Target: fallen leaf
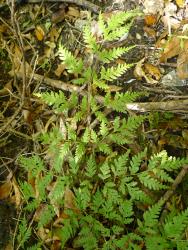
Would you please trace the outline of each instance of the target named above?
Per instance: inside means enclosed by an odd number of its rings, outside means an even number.
[[[75,197],[72,191],[67,187],[66,188],[64,194],[64,205],[65,209],[71,209],[75,210],[76,209],[75,202]]]
[[[153,65],[149,63],[145,63],[144,66],[146,70],[146,72],[157,80],[159,80],[161,78],[161,74],[159,68],[158,67]]]
[[[159,82],[151,77],[153,76],[146,73],[149,73],[144,71],[147,69],[144,68],[144,64],[145,58],[142,59],[137,63],[135,68],[134,71],[134,75],[138,80],[142,80],[143,78],[145,79],[147,83],[151,84],[155,84]]]
[[[145,15],[144,20],[146,25],[148,26],[152,26],[152,25],[156,24],[157,20],[157,15]]]
[[[12,188],[12,182],[9,180],[5,182],[5,183],[0,186],[0,200],[2,200],[8,198],[11,192]]]
[[[182,50],[180,46],[180,38],[178,36],[174,36],[170,38],[168,42],[167,42],[163,52],[161,53],[160,60],[162,62],[166,62],[167,60],[167,59],[177,56],[181,51]]]
[[[78,9],[73,7],[69,7],[67,12],[66,15],[67,15],[78,18],[79,16],[80,18],[80,13]]]
[[[35,35],[38,41],[42,41],[44,39],[45,33],[42,27],[38,25],[37,25],[35,29]]]
[[[63,72],[64,72],[65,68],[66,68],[64,64],[60,63],[62,64],[59,64],[54,72],[57,77],[60,77]]]

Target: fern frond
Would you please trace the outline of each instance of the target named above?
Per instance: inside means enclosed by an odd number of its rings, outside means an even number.
[[[139,171],[140,165],[143,160],[144,157],[146,157],[146,148],[144,151],[137,154],[138,155],[133,156],[130,162],[130,166],[129,167],[130,173],[134,175],[135,174]]]
[[[102,121],[100,124],[100,128],[99,133],[104,137],[108,134],[109,130],[105,122]]]
[[[174,217],[173,218],[172,220],[167,222],[164,226],[164,232],[166,236],[167,237],[173,239],[181,239],[183,233],[186,228],[187,228],[188,224],[188,207],[186,210]]]
[[[109,34],[110,32],[111,31],[115,30],[122,25],[127,21],[133,19],[135,17],[136,17],[141,14],[139,11],[135,10],[127,12],[120,11],[120,12],[113,15],[109,18],[106,29]]]
[[[112,153],[112,149],[111,149],[110,145],[104,142],[98,142],[97,149],[98,151],[103,153],[107,155],[110,155]]]
[[[113,173],[115,178],[120,176],[124,177],[125,173],[126,175],[127,169],[127,165],[126,167],[129,158],[130,150],[128,150],[125,154],[121,155],[116,159],[114,161],[111,166],[111,169]]]
[[[54,206],[48,205],[46,205],[44,209],[43,207],[43,212],[41,214],[39,218],[38,226],[38,230],[39,229],[44,226],[48,224],[53,218],[55,214],[53,207]]]
[[[131,200],[127,200],[125,201],[124,201],[120,204],[119,209],[119,210],[121,214],[124,219],[124,224],[129,224],[134,220],[132,216],[134,215],[133,206],[133,202]]]
[[[133,181],[129,182],[125,182],[126,186],[127,186],[128,192],[133,200],[135,200],[143,202],[149,204],[151,203],[151,200],[149,196],[143,191],[138,187],[138,183],[136,181]]]
[[[152,236],[148,235],[145,238],[146,249],[149,250],[156,250],[154,249],[161,250],[168,249],[172,249],[174,248],[170,248],[169,242],[166,239],[159,235],[153,235],[155,236],[151,235]]]
[[[86,45],[87,48],[91,49],[93,53],[97,52],[99,49],[99,45],[97,45],[97,43],[96,39],[93,34],[92,35],[91,29],[90,27],[86,25],[83,31],[83,35],[84,41]]]
[[[92,155],[91,155],[87,161],[87,164],[86,173],[85,173],[87,177],[92,178],[95,174],[97,170],[95,159]]]
[[[81,139],[81,141],[85,143],[89,143],[90,139],[90,131],[89,127],[86,127],[86,128]]]
[[[130,50],[136,46],[130,46],[128,47],[122,47],[114,48],[110,50],[104,49],[98,53],[99,60],[103,62],[104,63],[109,63],[114,60],[117,59],[125,53],[129,51]]]
[[[19,230],[19,233],[17,238],[20,246],[23,247],[26,242],[27,242],[31,235],[31,228],[29,227],[28,226],[27,222],[25,218],[26,217],[22,218],[21,222],[20,222],[18,230]]]
[[[160,201],[148,209],[143,215],[145,227],[149,227],[154,228],[158,222],[160,213],[162,209],[163,203],[164,202]]]
[[[62,177],[58,177],[52,189],[49,194],[49,196],[48,196],[52,203],[53,204],[55,203],[53,202],[58,202],[58,200],[60,201],[64,195],[65,187],[66,183],[65,178]]]
[[[78,163],[78,162],[82,157],[85,153],[86,149],[84,143],[80,143],[82,142],[78,143],[76,146],[75,155],[75,162]]]
[[[141,183],[146,187],[153,190],[157,190],[166,189],[167,187],[167,186],[161,183],[161,182],[154,178],[150,176],[148,172],[146,171],[138,175],[138,177]]]
[[[117,64],[119,65],[115,67],[113,66],[111,67],[106,69],[103,67],[101,68],[100,75],[100,80],[113,81],[120,77],[122,75],[131,67],[133,66],[130,64]]]
[[[97,175],[103,180],[105,180],[111,177],[110,171],[110,167],[109,167],[108,163],[105,162],[105,164],[104,162],[100,168],[100,172],[102,172]]]
[[[64,144],[60,147],[59,152],[60,150],[60,158],[63,159],[64,159],[64,158],[69,152],[71,144],[70,142],[67,142],[63,143]]]
[[[42,160],[38,155],[33,155],[33,156],[28,158],[24,157],[19,157],[18,161],[23,168],[28,172],[30,172],[31,176],[35,177],[35,176],[39,175],[39,173],[45,170],[44,162]]]
[[[104,102],[104,105],[108,107],[109,108],[111,108],[116,111],[125,113],[126,111],[127,113],[126,107],[126,103],[129,103],[134,101],[143,94],[137,92],[133,92],[119,93],[117,92],[113,98],[112,97],[110,94],[106,94]]]
[[[31,184],[25,181],[23,182],[19,182],[20,187],[24,198],[27,202],[30,198],[34,198],[35,196],[35,192]]]
[[[81,73],[83,69],[83,64],[84,66],[82,59],[77,59],[73,56],[71,52],[70,52],[65,48],[62,46],[60,46],[59,49],[59,54],[58,52],[60,60],[62,60],[66,67],[69,73],[81,74],[79,73]]]
[[[36,186],[37,194],[38,194],[37,196],[37,200],[42,201],[46,201],[46,188],[49,184],[52,181],[53,177],[52,173],[48,173],[42,177],[37,176],[35,186]]]

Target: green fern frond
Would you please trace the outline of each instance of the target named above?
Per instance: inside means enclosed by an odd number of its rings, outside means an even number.
[[[146,171],[138,175],[138,177],[141,183],[146,187],[153,190],[157,190],[166,189],[167,187],[167,186],[163,184],[158,180],[150,176],[148,172]]]
[[[38,195],[37,200],[42,201],[46,201],[47,196],[46,193],[46,188],[49,184],[52,181],[53,177],[52,173],[47,173],[47,174],[40,178],[37,175],[36,179],[36,183],[35,183],[37,191],[38,191]]]
[[[94,143],[98,143],[98,137],[96,132],[92,129],[91,130],[91,141]]]
[[[188,207],[186,210],[174,217],[173,218],[172,220],[167,222],[164,226],[164,232],[167,238],[175,239],[175,240],[183,238],[182,237],[182,235],[186,228],[187,228],[188,224]]]
[[[32,246],[27,248],[26,250],[42,250],[41,245],[43,244],[39,243],[37,244],[36,244]]]
[[[151,202],[151,198],[143,191],[138,187],[138,183],[135,181],[128,182],[130,181],[126,182],[125,183],[127,187],[128,191],[128,192],[133,200],[135,200],[143,202],[147,204],[150,204]]]
[[[80,143],[82,142],[78,143],[76,146],[75,155],[75,162],[78,163],[78,162],[82,157],[85,153],[86,149],[84,143]]]
[[[101,168],[100,166],[100,172],[102,172],[97,175],[103,180],[105,180],[111,177],[110,171],[110,167],[109,167],[108,163],[104,162],[106,163],[102,164]]]
[[[65,187],[66,183],[65,178],[62,177],[58,177],[51,191],[50,192],[48,198],[49,196],[49,198],[52,202],[53,205],[55,203],[53,202],[57,202],[61,200],[64,195]]]
[[[30,172],[31,176],[35,177],[35,176],[39,175],[39,173],[45,170],[44,162],[42,160],[38,155],[33,155],[33,156],[28,158],[24,157],[19,157],[18,161],[23,168],[28,172]]]
[[[89,26],[85,26],[84,30],[83,31],[83,35],[84,41],[87,47],[87,48],[91,49],[93,53],[97,52],[99,49],[99,45],[97,43],[95,36],[92,34],[91,29]]]
[[[94,79],[93,82],[93,86],[95,86],[103,90],[108,90],[109,88],[109,87],[105,82],[104,80],[96,79]]]
[[[143,214],[144,222],[145,227],[149,227],[154,228],[158,222],[160,213],[162,209],[163,205],[163,203],[164,202],[160,201],[151,207]]]
[[[122,176],[123,178],[127,171],[127,166],[126,166],[129,159],[130,150],[128,150],[125,154],[121,155],[115,159],[111,166],[111,169],[113,173],[115,178],[118,177]]]
[[[111,149],[110,145],[104,142],[98,142],[97,149],[98,151],[103,153],[107,155],[110,155],[112,153],[112,149]]]
[[[122,47],[114,48],[110,50],[104,49],[98,53],[99,60],[103,62],[104,63],[109,63],[114,60],[117,59],[125,53],[129,51],[130,50],[136,46],[130,46],[128,47]]]
[[[53,218],[55,215],[54,209],[53,206],[49,205],[46,205],[41,214],[39,218],[38,226],[38,230],[39,229],[44,226],[48,224]]]
[[[168,182],[172,183],[174,181],[172,177],[170,177],[168,173],[167,173],[162,169],[155,167],[157,168],[153,169],[153,171],[154,175],[160,179],[161,181]]]
[[[113,98],[112,98],[111,94],[106,94],[104,102],[105,103],[103,104],[109,108],[111,108],[116,111],[125,113],[127,112],[126,107],[126,103],[129,103],[135,101],[136,99],[142,95],[143,94],[141,94],[137,92],[133,92],[119,93],[117,92]]]
[[[60,147],[59,152],[60,150],[60,158],[63,159],[64,159],[67,154],[69,153],[71,144],[70,142],[67,142],[63,143],[64,144]]]
[[[105,122],[102,121],[100,124],[100,128],[99,133],[104,137],[108,134],[109,130]]]
[[[155,249],[160,250],[168,249],[172,249],[174,248],[170,248],[169,242],[166,239],[159,235],[153,235],[155,236],[151,235],[152,236],[148,235],[147,235],[145,238],[145,242],[146,248],[148,250],[157,250]]]
[[[81,141],[85,143],[89,143],[90,139],[90,130],[87,126],[86,128],[81,139]]]
[[[31,228],[29,227],[28,226],[27,222],[25,218],[26,217],[22,218],[21,222],[20,222],[18,230],[19,230],[18,238],[17,238],[19,242],[19,244],[22,248],[26,242],[27,242],[31,235]]]
[[[58,52],[60,60],[62,60],[66,67],[66,68],[70,74],[71,73],[80,74],[82,72],[83,68],[83,63],[82,59],[76,59],[72,54],[72,53],[67,50],[67,49],[62,46],[60,46],[59,49],[59,54]]]
[[[97,168],[95,160],[95,158],[91,155],[87,161],[87,164],[86,173],[85,173],[87,177],[91,178],[96,174]]]
[[[121,11],[111,16],[107,23],[107,28],[105,29],[109,32],[115,30],[126,22],[142,14],[139,11],[135,10],[132,11],[126,12]]]
[[[127,224],[129,224],[134,220],[132,216],[134,215],[133,206],[133,202],[131,200],[128,200],[124,201],[120,204],[119,209],[119,210],[121,214],[124,219],[124,223]]]
[[[130,173],[134,175],[135,174],[139,171],[140,165],[143,160],[146,156],[146,148],[144,151],[137,154],[138,155],[133,156],[130,162],[130,166],[129,167]]]
[[[133,66],[130,64],[119,64],[115,67],[113,66],[111,67],[106,69],[103,67],[101,68],[100,75],[100,80],[113,81],[120,77],[121,76],[131,67]]]
[[[23,182],[19,182],[20,187],[24,198],[27,202],[30,198],[34,198],[35,196],[35,192],[31,184],[25,181]]]
[[[127,245],[128,249],[141,250],[142,248],[142,246],[141,246],[143,243],[143,238],[135,233],[129,233],[126,235],[124,235],[119,239],[115,242],[116,247],[119,249],[125,249],[125,245],[126,247]]]
[[[108,123],[108,121],[104,113],[100,111],[95,111],[95,115],[98,121],[102,122],[106,124]]]

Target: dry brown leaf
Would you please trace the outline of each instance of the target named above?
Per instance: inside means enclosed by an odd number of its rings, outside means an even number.
[[[145,79],[147,83],[151,84],[155,84],[159,81],[154,80],[152,77],[153,76],[147,75],[147,72],[145,72],[144,64],[143,64],[145,60],[145,58],[144,58],[140,60],[137,64],[134,70],[134,75],[137,79],[142,80],[143,78]]]
[[[80,17],[80,13],[78,9],[73,7],[69,7],[67,12],[66,15],[78,18]]]
[[[145,15],[144,20],[146,25],[148,26],[152,26],[152,25],[156,24],[157,20],[157,15]]]
[[[63,73],[65,69],[65,65],[61,63],[62,64],[59,64],[54,72],[57,77],[60,77],[62,73]]]
[[[9,180],[8,179],[5,183],[0,186],[0,200],[1,200],[5,199],[9,197],[12,189],[12,182]]]
[[[42,27],[38,25],[37,25],[35,29],[35,35],[38,41],[42,41],[44,39],[45,33]]]
[[[160,61],[162,62],[166,62],[167,60],[168,59],[178,55],[181,51],[182,50],[180,45],[180,41],[181,42],[179,37],[175,36],[173,36],[167,43],[165,47],[163,52],[161,54]]]
[[[72,191],[67,187],[66,188],[64,194],[64,205],[65,209],[74,209],[72,210],[76,209],[75,201],[75,197]]]
[[[149,63],[145,63],[144,66],[146,70],[147,73],[157,80],[159,80],[161,78],[161,74],[159,68],[158,67],[153,65]]]
[[[138,61],[134,70],[134,76],[139,80],[141,80],[144,76],[145,74],[143,70],[143,64],[145,60],[145,58],[141,59],[139,62]]]

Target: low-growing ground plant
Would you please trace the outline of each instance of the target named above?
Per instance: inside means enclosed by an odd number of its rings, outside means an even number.
[[[178,159],[168,156],[166,150],[150,156],[146,147],[136,154],[132,148],[137,139],[137,134],[141,132],[140,127],[147,119],[147,115],[139,115],[129,114],[126,109],[126,103],[129,103],[140,97],[141,93],[112,91],[111,84],[126,72],[132,65],[125,63],[115,63],[117,59],[133,47],[119,47],[109,48],[108,44],[122,37],[129,29],[134,18],[140,14],[136,11],[119,12],[106,19],[101,13],[94,32],[88,24],[83,31],[83,36],[87,58],[78,58],[61,44],[59,48],[59,56],[71,78],[72,87],[67,94],[62,91],[41,93],[35,94],[53,110],[59,120],[59,125],[52,127],[50,131],[41,133],[38,139],[45,149],[42,155],[36,154],[29,158],[21,156],[18,161],[27,175],[26,179],[18,180],[23,197],[23,210],[17,232],[17,249],[69,249],[67,248],[91,250],[102,249],[106,250],[121,249],[150,250],[179,249],[188,249],[188,243],[185,239],[185,233],[188,223],[188,208],[181,212],[173,207],[169,209],[164,209],[166,200],[161,197],[164,192],[171,187],[174,177],[188,161],[187,159]]]

